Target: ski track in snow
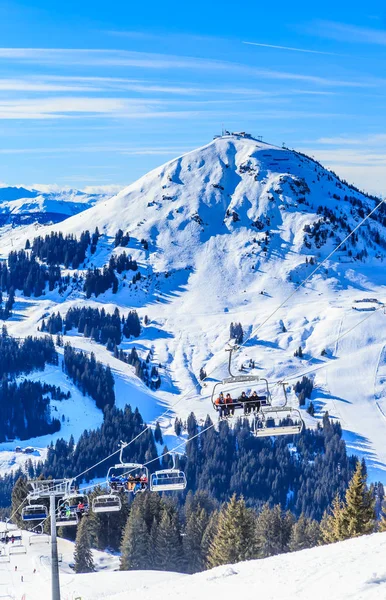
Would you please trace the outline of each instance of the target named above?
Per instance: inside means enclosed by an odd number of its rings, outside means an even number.
[[[11,334],[22,337],[35,333],[44,315],[59,311],[64,316],[70,307],[86,305],[112,312],[117,306],[123,315],[134,307],[142,318],[148,314],[149,322],[138,339],[124,340],[122,346],[125,351],[135,346],[143,358],[153,347],[155,364],[160,363],[161,389],[153,393],[135,376],[133,368],[115,359],[107,349],[71,331],[64,339],[76,347],[95,354],[97,359],[111,366],[115,379],[116,403],[119,408],[128,403],[138,407],[146,422],[155,422],[167,408],[178,402],[174,413],[185,420],[192,410],[200,420],[213,413],[210,401],[210,382],[200,390],[197,381],[201,365],[213,379],[226,376],[227,346],[230,322],[241,322],[246,332],[257,328],[314,268],[304,262],[306,254],[319,261],[333,249],[335,243],[329,237],[322,249],[304,247],[304,226],[316,223],[319,203],[347,217],[352,228],[356,223],[347,201],[334,199],[332,193],[351,194],[373,208],[371,201],[353,190],[339,189],[320,166],[294,153],[253,140],[243,140],[230,135],[159,167],[110,199],[53,226],[6,228],[0,229],[0,252],[3,259],[12,250],[24,248],[26,240],[54,231],[77,234],[97,226],[102,234],[95,255],[88,254],[85,265],[102,267],[113,250],[116,255],[126,249],[138,262],[143,278],[136,286],[130,284],[132,274],[120,279],[118,294],[107,293],[87,301],[81,288],[61,295],[55,290],[38,299],[24,298],[18,291],[14,317],[6,323]],[[315,420],[304,412],[307,425],[314,426],[325,410],[341,420],[349,450],[367,458],[370,479],[386,482],[386,408],[382,400],[383,370],[381,356],[386,330],[386,317],[380,311],[339,341],[338,337],[363,319],[365,313],[353,309],[354,300],[385,297],[383,257],[377,259],[370,247],[368,262],[349,262],[346,255],[324,267],[258,331],[237,356],[234,371],[251,359],[256,362],[255,373],[276,381],[325,364],[327,368],[315,371],[313,400],[318,410]],[[33,445],[43,458],[48,442],[73,434],[76,441],[84,428],[96,428],[103,419],[93,400],[80,394],[59,368],[47,367],[44,372],[27,375],[72,390],[72,400],[51,404],[65,419],[62,431],[53,436],[0,445],[0,474],[22,463],[27,457],[13,453],[15,445]],[[114,235],[119,228],[130,233],[129,247],[114,249]],[[308,184],[307,205],[303,202],[291,177]],[[173,448],[173,429],[169,416],[164,423]],[[266,254],[263,250],[265,230],[271,231]],[[303,347],[304,359],[293,357],[298,345]],[[263,224],[262,231],[250,224],[259,218]],[[149,250],[142,248],[141,238],[148,240]],[[320,355],[324,347],[328,352],[327,358]],[[291,402],[298,402],[291,390]],[[189,397],[181,398],[190,389]],[[232,218],[234,210],[239,220]]]

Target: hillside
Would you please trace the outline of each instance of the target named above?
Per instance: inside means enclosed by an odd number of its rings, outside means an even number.
[[[93,550],[97,573],[76,575],[68,565],[72,564],[74,544],[59,538],[59,553],[63,554],[60,566],[60,577],[63,599],[79,596],[84,600],[125,600],[129,593],[139,595],[145,600],[166,596],[173,600],[183,597],[187,600],[220,596],[226,600],[239,596],[248,600],[260,595],[267,600],[308,600],[311,596],[317,600],[325,600],[327,589],[330,600],[368,600],[384,598],[386,593],[384,559],[386,548],[386,532],[354,539],[335,544],[269,558],[220,567],[201,573],[190,575],[152,571],[133,571],[115,572],[119,565],[117,557]],[[50,546],[46,542],[49,536],[43,536],[29,545],[30,534],[24,531],[23,540],[27,553],[10,556],[10,562],[0,561],[1,593],[21,596],[24,592],[29,600],[39,600],[50,592]]]
[[[84,277],[88,268],[105,266],[110,256],[128,252],[138,264],[142,279],[131,284],[132,272],[118,274],[118,288],[87,299],[81,285],[69,285],[63,294],[56,289],[36,299],[17,294],[14,317],[6,323],[11,334],[22,337],[37,332],[42,318],[57,310],[63,315],[73,306],[102,306],[111,313],[116,306],[124,314],[135,308],[142,320],[141,337],[122,341],[124,351],[135,346],[143,358],[151,349],[154,363],[159,366],[161,389],[149,390],[135,374],[133,368],[114,357],[105,347],[70,330],[64,337],[76,347],[95,352],[97,359],[111,366],[115,379],[116,402],[119,407],[128,402],[138,407],[146,420],[153,420],[189,392],[174,409],[184,419],[192,410],[203,420],[212,410],[209,396],[211,384],[201,387],[198,379],[201,366],[216,379],[226,373],[224,348],[228,340],[230,322],[241,322],[246,337],[259,328],[237,357],[236,369],[255,360],[255,373],[273,380],[284,378],[293,384],[315,366],[313,400],[316,410],[316,420],[303,411],[308,425],[313,426],[326,409],[341,422],[349,449],[367,458],[371,478],[386,481],[386,403],[383,397],[385,358],[385,316],[380,308],[384,299],[383,273],[386,242],[385,212],[383,206],[285,306],[260,329],[260,325],[333,248],[376,206],[376,200],[348,186],[310,158],[241,135],[228,135],[157,168],[115,196],[53,226],[40,227],[38,233],[32,224],[16,232],[0,231],[1,256],[25,247],[26,240],[54,231],[79,235],[98,226],[101,235],[94,254],[89,253],[76,273]],[[78,436],[81,410],[74,412],[73,406],[64,402],[60,408],[65,416],[66,429],[55,436],[66,435],[73,429]],[[60,366],[33,377],[67,384]],[[131,236],[126,248],[114,247],[114,237],[119,229]],[[162,421],[167,443],[172,447],[173,418]],[[95,426],[99,418],[87,417],[87,427]],[[294,392],[289,388],[292,403],[299,404]],[[36,439],[34,445],[41,448],[47,441]],[[7,442],[1,448],[10,451],[15,445]],[[304,357],[293,356],[301,345]],[[371,310],[371,319],[358,325]],[[355,327],[343,340],[341,334]]]

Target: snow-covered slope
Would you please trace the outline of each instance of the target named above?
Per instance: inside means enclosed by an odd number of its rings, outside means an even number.
[[[20,299],[16,307],[16,317],[8,323],[10,332],[21,336],[36,332],[43,315],[58,310],[64,315],[71,305],[102,305],[111,312],[116,305],[124,314],[131,307],[150,319],[138,340],[124,341],[124,350],[135,345],[143,356],[152,348],[155,362],[161,364],[162,389],[151,393],[133,373],[133,368],[113,358],[105,348],[70,332],[73,345],[97,352],[97,358],[111,365],[116,379],[117,405],[136,404],[146,419],[153,419],[178,401],[174,411],[184,418],[193,410],[202,419],[211,411],[210,382],[202,389],[197,380],[201,366],[216,379],[226,373],[224,348],[228,340],[230,322],[241,322],[246,337],[258,328],[237,358],[235,370],[253,359],[256,364],[254,372],[272,380],[292,378],[291,383],[315,367],[313,398],[318,418],[326,409],[341,422],[350,449],[368,458],[370,477],[386,481],[386,402],[383,398],[386,320],[382,310],[374,310],[366,323],[359,324],[369,313],[366,308],[379,308],[385,299],[384,266],[386,232],[383,207],[377,213],[378,220],[370,219],[298,293],[261,326],[294,289],[376,204],[375,200],[346,185],[314,161],[295,152],[231,134],[157,168],[115,196],[54,226],[39,227],[39,236],[54,230],[77,234],[97,226],[102,234],[95,253],[87,257],[86,266],[104,266],[112,253],[123,252],[122,248],[114,249],[114,236],[119,228],[131,235],[127,251],[138,261],[142,280],[131,285],[131,273],[119,276],[118,294],[107,293],[87,301],[81,289],[69,289],[61,296],[56,290],[39,299]],[[5,258],[10,250],[24,247],[26,238],[32,239],[37,234],[31,225],[17,233],[0,230],[0,253]],[[172,418],[163,421],[166,434],[173,435]],[[303,351],[303,358],[293,356],[300,345]],[[304,412],[308,425],[315,425],[315,421]],[[65,413],[71,427],[71,411]],[[375,298],[377,302],[358,302]],[[292,402],[298,402],[291,390]]]
[[[327,597],[331,600],[380,600],[386,597],[386,573],[385,569],[386,533],[380,533],[299,552],[221,567],[194,575],[182,575],[174,573],[150,571],[119,572],[119,558],[103,552],[93,551],[97,573],[76,575],[69,566],[73,561],[74,543],[59,538],[59,553],[63,555],[60,567],[61,592],[63,600],[80,597],[84,600],[125,600],[133,595],[146,600],[160,598],[193,600],[220,597],[225,600],[239,598],[250,600],[260,597],[269,600],[323,600]],[[24,531],[23,542],[27,553],[10,556],[10,562],[0,561],[0,596],[7,598],[20,598],[24,593],[29,600],[39,600],[50,597],[50,548],[48,536],[35,537],[30,545],[30,534]],[[8,553],[10,544],[4,551]]]

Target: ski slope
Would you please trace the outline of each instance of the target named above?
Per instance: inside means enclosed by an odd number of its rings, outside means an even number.
[[[5,258],[11,250],[24,248],[26,240],[53,230],[76,234],[98,226],[101,235],[95,255],[88,255],[84,269],[105,266],[111,254],[126,251],[137,260],[142,279],[134,285],[130,283],[132,273],[119,276],[118,294],[107,293],[87,300],[81,287],[68,289],[62,296],[55,290],[38,299],[24,298],[18,291],[14,317],[6,323],[10,333],[18,337],[37,333],[42,318],[55,311],[64,315],[71,306],[102,306],[111,313],[117,306],[122,315],[135,308],[142,319],[147,315],[149,319],[139,338],[122,342],[124,351],[135,346],[143,358],[151,348],[162,379],[161,389],[152,392],[136,377],[132,367],[114,359],[109,350],[71,331],[63,338],[78,348],[94,352],[98,360],[110,365],[115,376],[117,405],[131,404],[138,407],[146,421],[156,421],[169,406],[172,410],[161,422],[169,448],[174,446],[173,416],[185,419],[192,410],[202,420],[213,412],[210,400],[212,382],[225,375],[230,322],[241,322],[248,341],[235,359],[234,371],[254,359],[256,366],[252,372],[273,381],[288,380],[291,403],[299,404],[291,386],[313,368],[315,420],[303,410],[307,426],[314,426],[326,410],[341,423],[349,450],[367,458],[370,479],[386,482],[386,407],[384,399],[386,317],[381,305],[386,299],[384,270],[385,250],[372,242],[370,227],[386,239],[386,228],[375,220],[359,229],[352,252],[368,252],[364,260],[354,259],[345,249],[339,250],[290,300],[286,300],[315,267],[328,255],[347,234],[343,221],[352,229],[361,221],[355,202],[372,210],[375,201],[352,189],[314,161],[289,150],[237,135],[228,135],[162,165],[116,195],[54,226],[30,226],[0,230],[0,258]],[[53,437],[79,437],[81,426],[92,428],[101,422],[102,414],[75,395],[76,402],[62,402],[60,407],[67,427]],[[326,243],[318,246],[306,232],[320,220],[320,207],[333,213],[341,220],[327,226]],[[62,386],[71,385],[59,368],[33,375]],[[119,228],[131,235],[128,248],[114,248],[114,236]],[[200,386],[199,373],[202,366],[209,376],[205,386]],[[32,444],[42,452],[48,439],[36,439]],[[303,358],[293,356],[300,345],[303,350]],[[0,449],[10,452],[13,445],[9,443]],[[12,464],[0,459],[3,469]],[[374,306],[362,301],[376,299]],[[149,242],[147,250],[141,240]]]
[[[386,597],[386,572],[384,559],[386,551],[386,533],[379,533],[335,544],[269,558],[220,567],[193,575],[151,571],[119,572],[119,557],[93,550],[93,555],[97,572],[89,574],[75,574],[69,565],[73,562],[74,544],[66,540],[58,539],[59,551],[62,555],[60,566],[60,579],[62,600],[72,600],[79,597],[83,600],[125,600],[132,596],[140,597],[144,600],[152,600],[156,597],[164,597],[170,600],[193,600],[220,597],[225,600],[239,598],[250,600],[260,597],[266,600],[310,600],[324,600],[327,596],[332,600],[381,600]],[[38,543],[29,544],[30,533],[23,532],[23,540],[27,553],[10,556],[10,562],[0,562],[0,598],[20,599],[24,593],[27,600],[41,600],[50,597],[50,548],[48,535]]]

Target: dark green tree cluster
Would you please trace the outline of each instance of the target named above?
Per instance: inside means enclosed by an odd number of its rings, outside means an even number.
[[[98,241],[99,241],[100,235],[100,233],[98,227],[96,227],[94,233],[92,234],[91,241],[91,245],[90,250],[91,254],[94,254],[96,250]]]
[[[135,438],[146,429],[142,435],[125,450],[123,457],[126,462],[136,462],[143,463],[157,458],[157,449],[151,429],[147,429],[138,410],[133,411],[127,405],[123,411],[114,407],[106,407],[104,413],[104,421],[100,428],[93,430],[86,430],[80,437],[75,447],[73,438],[67,442],[62,439],[57,440],[55,446],[51,445],[48,450],[47,459],[44,465],[43,470],[46,477],[52,476],[57,478],[64,477],[70,477],[87,469],[109,455],[118,451],[118,440],[131,440]],[[109,467],[116,463],[118,455],[116,453],[112,458],[93,469],[86,476],[86,481],[98,477],[105,477]],[[156,459],[153,464],[154,469],[161,468],[159,463]]]
[[[7,375],[15,376],[24,373],[29,373],[35,370],[43,370],[46,363],[58,365],[58,356],[51,336],[39,337],[35,337],[29,336],[24,339],[19,340],[9,335],[5,326],[3,326],[0,336],[0,377]]]
[[[75,350],[68,342],[64,348],[64,365],[65,371],[71,378],[84,395],[88,393],[96,402],[97,407],[102,409],[107,406],[111,406],[115,403],[114,383],[114,379],[109,366],[104,366],[102,362],[96,361],[94,353],[89,356],[84,352]]]
[[[367,486],[366,482],[367,476],[364,464],[358,461],[355,472],[350,482],[343,501],[340,498],[338,493],[333,502],[331,510],[325,513],[321,525],[322,536],[325,543],[329,543],[343,540],[371,533],[375,530],[375,498]]]
[[[116,293],[118,289],[118,280],[112,268],[106,266],[101,270],[97,268],[92,269],[88,269],[84,285],[84,289],[87,298],[90,298],[93,293],[97,297],[111,288],[113,293]]]
[[[84,261],[86,257],[86,251],[91,242],[91,239],[89,231],[82,232],[79,240],[72,234],[64,236],[62,232],[52,232],[44,237],[39,236],[34,239],[32,245],[32,255],[49,265],[63,265],[67,268],[71,267],[76,270]]]
[[[0,263],[0,278],[2,291],[10,292],[17,289],[22,290],[25,296],[29,296],[33,295],[37,297],[43,294],[47,281],[49,286],[49,290],[52,291],[57,283],[63,284],[60,268],[54,265],[47,266],[39,263],[33,255],[29,256],[24,250],[19,251],[13,251],[9,253],[7,263]]]
[[[147,493],[135,498],[130,508],[130,512],[123,534],[121,546],[121,570],[160,570],[193,573],[221,565],[270,556],[317,545],[320,539],[319,524],[302,516],[297,522],[292,514],[278,506],[270,507],[265,504],[259,513],[248,507],[243,499],[233,495],[229,501],[220,506],[205,492],[189,493],[184,505],[180,507],[169,498],[163,498]]]
[[[4,307],[3,304],[3,296],[1,290],[0,291],[0,319],[3,320],[7,320],[11,315],[12,317],[12,311],[15,300],[15,296],[13,287],[11,287],[8,291],[8,296],[6,300],[4,302]]]
[[[87,337],[90,337],[96,341],[107,346],[111,349],[120,344],[122,340],[122,334],[128,338],[132,336],[139,337],[141,330],[140,321],[136,310],[129,311],[127,317],[121,316],[118,308],[115,309],[113,314],[107,313],[103,307],[102,309],[87,307],[72,307],[67,313],[65,319],[65,330],[68,331],[74,328]],[[59,319],[53,315],[53,316],[59,325]]]
[[[131,255],[127,255],[125,251],[117,256],[113,254],[110,258],[109,263],[109,269],[116,271],[120,274],[124,271],[130,270],[137,271],[138,267],[137,262],[132,259]]]
[[[115,235],[114,246],[117,247],[127,247],[130,241],[130,237],[128,233],[124,233],[122,229],[119,229]]]
[[[299,400],[300,405],[303,407],[307,398],[311,398],[313,387],[313,380],[306,376],[303,376],[301,381],[297,381],[294,386],[294,390]]]
[[[135,337],[139,337],[141,330],[140,321],[137,312],[133,310],[129,312],[123,325],[123,333],[126,338]]]
[[[51,417],[49,407],[51,398],[60,400],[69,398],[70,393],[65,393],[58,387],[24,379],[21,383],[9,382],[4,378],[0,388],[0,442],[16,438],[23,440],[60,431],[60,420]]]
[[[65,319],[65,329],[68,331],[75,328],[86,337],[90,337],[96,341],[104,345],[109,343],[109,345],[120,344],[122,337],[121,331],[123,318],[121,318],[118,307],[113,314],[107,313],[103,307],[102,309],[87,307],[73,307],[68,310]]]
[[[237,345],[238,344],[242,344],[244,335],[243,330],[241,323],[233,323],[233,321],[230,325],[230,339],[234,339]]]
[[[48,334],[54,335],[58,333],[62,333],[63,329],[63,321],[61,316],[59,312],[55,313],[52,313],[46,321],[43,319],[40,327],[40,331],[50,333]]]
[[[92,524],[88,518],[82,518],[77,528],[74,556],[75,573],[89,573],[95,570],[91,548],[91,530]]]
[[[150,351],[147,356],[146,360],[141,360],[135,347],[133,347],[129,353],[115,347],[114,350],[114,356],[123,362],[134,366],[136,375],[149,387],[152,389],[158,389],[161,384],[161,380],[157,366],[151,364],[152,352]]]

